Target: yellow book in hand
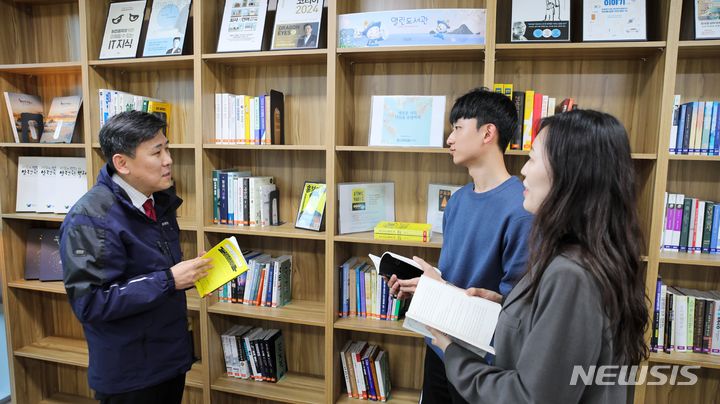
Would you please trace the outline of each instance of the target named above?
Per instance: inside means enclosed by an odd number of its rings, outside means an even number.
[[[211,265],[214,267],[209,270],[207,276],[196,281],[195,285],[201,298],[205,296],[248,270],[248,266],[235,237],[233,236],[223,240],[201,257],[212,259]]]

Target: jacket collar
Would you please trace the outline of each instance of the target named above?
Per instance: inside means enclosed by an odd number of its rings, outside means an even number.
[[[141,212],[133,205],[131,200],[125,190],[112,180],[112,175],[116,172],[107,162],[100,171],[98,177],[97,184],[104,186],[110,189],[120,202],[124,206],[136,212],[144,217],[145,215]],[[182,199],[178,197],[174,185],[166,190],[157,192],[156,191],[153,195],[157,217],[160,218],[169,211],[175,210],[183,203]]]

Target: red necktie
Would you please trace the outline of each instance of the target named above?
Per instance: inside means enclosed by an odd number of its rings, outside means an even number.
[[[157,220],[155,208],[154,208],[152,199],[147,199],[143,205],[142,205],[147,216],[154,221],[156,221]]]

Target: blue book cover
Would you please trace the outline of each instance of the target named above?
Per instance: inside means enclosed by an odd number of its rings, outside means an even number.
[[[177,55],[181,55],[184,42],[187,24],[190,11],[191,0],[154,0],[148,26],[143,53],[143,57],[154,56]]]
[[[676,147],[673,153],[678,154],[682,154],[683,137],[685,132],[685,122],[686,104],[683,104],[680,106],[679,117],[677,134],[676,143]]]
[[[710,245],[710,254],[716,254],[720,253],[720,246],[718,242],[718,234],[720,226],[720,204],[715,204],[714,206],[712,226]]]
[[[373,96],[371,100],[371,120],[369,142],[369,146],[431,147],[443,147],[444,136],[445,96],[397,96]]]
[[[712,115],[709,140],[709,146],[708,155],[714,155],[718,140],[718,126],[719,122],[718,115],[720,112],[720,102],[713,102]]]
[[[265,306],[272,307],[272,300],[274,284],[274,280],[275,266],[273,261],[270,266],[268,270],[266,276],[268,276],[267,289],[265,294],[265,298],[266,302]]]

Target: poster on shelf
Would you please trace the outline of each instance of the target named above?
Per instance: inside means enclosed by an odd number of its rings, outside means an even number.
[[[275,50],[288,49],[299,49],[318,48],[319,38],[324,0],[278,0],[272,40],[271,49]]]
[[[414,10],[397,10],[344,14],[338,16],[338,48],[345,48],[383,47],[398,46],[411,46],[484,45],[486,35],[486,9],[416,9]]]
[[[188,19],[190,14],[191,0],[154,0],[152,6],[143,53],[143,57],[153,56],[176,55],[181,55],[182,53]]]

